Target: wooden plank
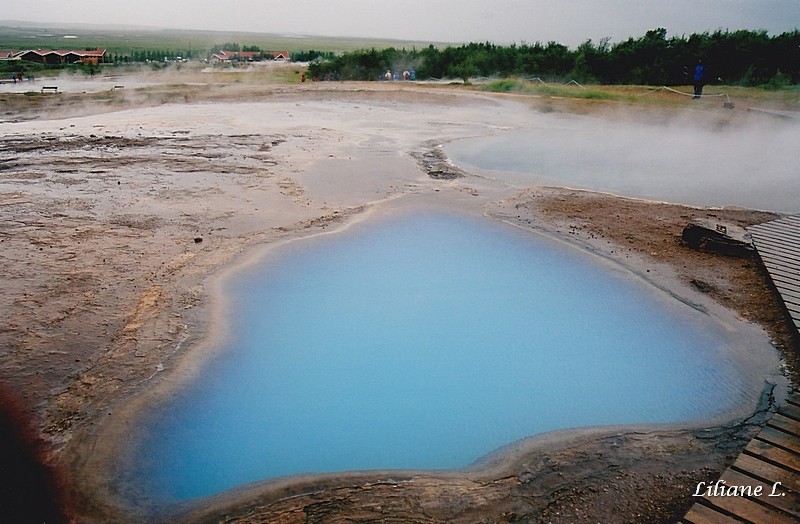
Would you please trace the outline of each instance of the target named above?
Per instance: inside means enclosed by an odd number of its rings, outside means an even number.
[[[750,522],[759,523],[782,524],[797,524],[797,518],[786,514],[777,509],[764,506],[759,503],[743,497],[705,497],[712,507],[716,507],[738,516]]]
[[[695,503],[684,517],[683,522],[694,524],[743,521],[758,523],[762,522],[777,523],[800,522],[800,436],[800,395],[792,395],[769,421],[767,426],[746,446],[746,452],[741,454],[730,468],[724,472],[720,479],[728,486],[746,486],[751,496],[705,496],[702,503]],[[761,494],[757,496],[752,494],[756,488],[760,488]],[[781,496],[769,497],[773,492]]]
[[[778,255],[769,255],[760,257],[765,267],[773,267],[791,275],[797,275],[800,264],[790,264],[784,253]],[[769,258],[771,256],[774,258]]]
[[[796,324],[799,319],[800,321],[800,309],[798,306],[789,304],[786,308],[788,311],[790,316]]]
[[[779,256],[784,254],[790,256],[792,262],[796,262],[793,259],[800,256],[800,247],[795,243],[783,244],[785,243],[763,243],[756,241],[754,244],[756,251],[760,254],[764,253],[768,255]]]
[[[800,251],[800,242],[764,242],[756,239],[753,244],[760,255],[762,253],[769,255],[777,256],[785,254],[789,255],[794,262]]]
[[[794,419],[800,421],[800,406],[790,403],[785,403],[778,408],[778,413],[783,415]]]
[[[766,426],[761,430],[756,438],[766,441],[774,445],[782,447],[800,455],[800,439],[795,435],[783,432],[778,429],[768,426]]]
[[[796,263],[792,264],[791,261],[786,258],[787,254],[777,254],[766,253],[763,251],[759,251],[759,255],[763,264],[767,268],[772,268],[779,269],[789,274],[796,274],[800,273],[800,264]]]
[[[790,303],[797,304],[800,299],[800,292],[796,291],[792,289],[787,286],[780,286],[782,289],[782,293],[784,300]]]
[[[760,255],[773,256],[786,256],[788,264],[797,264],[796,258],[800,255],[800,243],[769,243],[769,244],[756,241],[754,244],[756,250]]]
[[[759,232],[782,231],[788,231],[797,233],[800,229],[797,225],[797,221],[793,218],[792,220],[779,220],[747,227],[745,231],[752,232],[752,231]]]
[[[800,249],[797,248],[800,246],[800,238],[791,238],[783,236],[768,236],[756,235],[752,237],[753,245],[758,249],[765,247],[770,247],[788,251],[796,255]]]
[[[790,296],[788,297],[782,294],[782,298],[785,306],[790,312],[800,312],[800,303],[797,302],[797,300]]]
[[[796,270],[793,270],[770,264],[764,264],[771,280],[776,287],[780,287],[797,292],[800,291],[800,268]]]
[[[762,227],[752,228],[747,230],[750,234],[750,238],[755,239],[756,237],[761,238],[766,238],[771,240],[776,239],[800,240],[800,231],[798,231],[794,228],[779,225],[771,227]]]
[[[800,473],[800,457],[792,453],[765,442],[753,439],[744,449],[753,455],[796,472]]]
[[[743,486],[750,487],[754,492],[757,487],[761,489],[761,495],[747,498],[756,499],[766,505],[771,506],[800,518],[800,494],[784,487],[783,485],[776,485],[773,483],[764,482],[734,470],[727,469],[720,478],[725,481],[728,486]],[[716,497],[706,497],[706,499],[713,499]]]
[[[792,312],[800,312],[800,304],[796,300],[798,299],[793,299],[793,297],[789,297],[782,295],[783,302],[786,309]]]
[[[799,223],[793,218],[786,220],[782,219],[747,227],[746,230],[765,231],[776,230],[782,230],[797,231],[799,229],[797,225]]]
[[[756,249],[760,257],[765,266],[784,267],[786,270],[791,272],[799,267],[797,262],[790,257],[800,256],[795,252],[779,247],[775,247],[772,249],[762,247]]]
[[[773,255],[779,255],[783,253],[782,249],[776,245],[770,242],[762,242],[754,239],[754,245],[759,253],[761,254],[765,253]],[[796,252],[798,249],[798,243],[793,245],[795,253],[789,253],[795,260],[798,256]]]
[[[790,234],[800,235],[800,228],[796,227],[793,223],[778,220],[768,223],[749,227],[747,230],[754,231],[758,233],[782,233],[784,232]]]
[[[798,231],[794,228],[777,225],[770,227],[761,227],[748,230],[751,238],[760,237],[760,238],[779,239],[784,239],[793,240],[800,239],[800,231]]]
[[[775,287],[781,287],[791,289],[797,288],[797,276],[789,274],[779,270],[770,270],[770,266],[767,266],[767,272],[769,273],[769,277],[775,285]]]
[[[796,304],[800,304],[800,291],[795,291],[787,287],[783,287],[781,290],[781,294],[785,302]]]
[[[741,521],[732,518],[716,510],[696,502],[690,509],[681,521],[690,524],[741,524]]]
[[[782,288],[782,293],[785,297],[789,299],[789,302],[797,303],[798,297],[800,297],[800,291],[797,291],[790,286],[780,286],[776,285],[776,287]],[[797,281],[800,283],[800,280]],[[800,272],[798,275],[800,276]]]
[[[736,460],[731,468],[745,472],[751,476],[756,476],[770,482],[781,482],[783,486],[796,492],[800,492],[800,473],[789,471],[749,455],[745,454],[741,454]]]
[[[796,230],[800,230],[798,226],[798,222],[795,216],[791,216],[764,223],[748,227],[747,229],[753,228],[757,230],[768,230],[777,229]]]
[[[751,235],[754,246],[758,249],[761,246],[770,246],[776,248],[787,249],[790,251],[797,252],[800,242],[800,238],[794,238],[782,235],[772,234],[753,234]]]
[[[759,250],[780,250],[778,244],[773,242],[769,239],[756,236],[752,238],[753,245]],[[800,243],[796,242],[784,242],[788,247],[797,252],[798,247]]]
[[[786,298],[781,292],[781,288],[778,288],[778,294],[781,302],[783,303],[784,307],[790,311],[797,311],[798,307],[796,302],[794,298],[790,296]]]
[[[800,313],[800,302],[798,302],[799,299],[789,296],[789,297],[781,295],[782,297],[785,308],[791,312],[796,312]]]
[[[800,215],[786,215],[773,220],[768,222],[762,223],[760,224],[769,224],[777,222],[781,223],[789,221],[790,222],[799,218],[800,218]]]
[[[800,267],[800,254],[796,255],[782,250],[774,250],[769,248],[759,247],[757,249],[758,253],[765,265],[769,264],[771,265],[792,267],[796,268]]]
[[[791,228],[797,227],[797,223],[796,219],[797,215],[787,215],[771,221],[767,222],[760,223],[749,227],[775,227],[775,225]]]
[[[800,302],[800,298],[798,298],[797,293],[787,289],[781,289],[781,295],[785,304],[790,308],[790,305],[797,306]],[[789,309],[795,309],[794,307]]]
[[[759,255],[764,266],[768,268],[776,268],[790,274],[800,274],[800,262],[794,262],[788,259],[786,253],[778,255],[767,253],[763,251],[759,251]]]
[[[788,289],[797,291],[798,287],[796,279],[777,274],[773,272],[774,273],[770,273],[770,277],[774,286],[779,289]]]
[[[767,425],[785,432],[800,439],[800,422],[776,413],[768,422]]]

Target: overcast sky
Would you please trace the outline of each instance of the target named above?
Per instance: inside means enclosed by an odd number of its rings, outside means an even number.
[[[774,35],[800,27],[800,0],[397,0],[226,0],[138,0],[134,1],[86,0],[5,0],[0,12],[0,19],[53,23],[123,24],[153,27],[335,36],[372,37],[452,43],[487,41],[503,44],[557,41],[573,48],[588,38],[596,42],[607,36],[614,42],[641,36],[649,29],[665,27],[670,37],[721,29],[763,29]]]

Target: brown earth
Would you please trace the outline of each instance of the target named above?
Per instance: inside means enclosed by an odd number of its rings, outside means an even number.
[[[0,146],[0,268],[4,276],[0,289],[0,308],[5,318],[0,331],[0,380],[15,394],[50,447],[47,462],[67,477],[74,506],[65,510],[77,521],[141,520],[114,495],[103,491],[113,453],[98,438],[127,406],[131,397],[172,376],[211,331],[206,279],[253,248],[333,229],[364,213],[374,203],[366,197],[354,197],[349,186],[322,200],[301,173],[321,157],[345,161],[342,150],[327,150],[336,131],[312,128],[305,132],[275,129],[274,133],[228,132],[201,134],[181,130],[116,133],[102,115],[119,107],[90,105],[94,95],[63,97],[58,109],[65,116],[95,114],[94,132],[72,128],[89,125],[82,121],[52,120],[52,125],[21,133],[9,127]],[[345,475],[298,481],[290,485],[251,488],[184,510],[187,521],[291,522],[673,522],[692,504],[691,493],[698,482],[716,479],[765,420],[763,411],[737,425],[700,429],[615,428],[587,433],[565,433],[554,442],[482,472],[422,473],[403,476]],[[764,326],[785,359],[789,376],[797,384],[799,343],[758,261],[694,252],[679,241],[682,228],[695,216],[743,225],[771,220],[774,214],[739,209],[703,209],[629,199],[583,191],[539,187],[510,193],[453,173],[424,136],[418,149],[374,188],[375,200],[436,193],[458,202],[472,197],[488,216],[553,235],[643,271],[661,265],[671,268],[677,277],[744,318]],[[492,110],[493,99],[438,87],[419,90],[345,86],[338,90],[326,87],[260,89],[257,97],[354,103],[367,100],[393,104],[424,103]],[[136,104],[187,103],[240,99],[247,93],[198,88],[153,88],[151,100]],[[3,95],[7,121],[44,121],[49,115],[31,97]],[[365,166],[397,153],[382,151],[375,157],[362,153]],[[529,100],[560,111],[565,101]],[[417,171],[434,168],[431,178]]]

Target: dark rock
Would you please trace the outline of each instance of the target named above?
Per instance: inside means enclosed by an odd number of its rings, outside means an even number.
[[[685,227],[682,234],[682,241],[691,248],[699,251],[743,258],[749,258],[755,255],[755,249],[749,234],[741,227],[730,224],[725,224],[709,220],[697,219]]]

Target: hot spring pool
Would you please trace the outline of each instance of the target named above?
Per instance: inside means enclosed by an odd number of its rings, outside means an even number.
[[[263,259],[228,278],[225,285],[232,336],[192,384],[157,411],[138,450],[134,479],[154,500],[177,501],[214,494],[251,481],[288,475],[349,470],[463,468],[500,447],[527,436],[562,428],[611,424],[681,422],[709,418],[731,409],[732,403],[757,400],[763,386],[741,378],[738,366],[725,356],[725,331],[703,314],[638,281],[628,273],[585,256],[567,246],[490,220],[430,211],[416,211],[355,224],[343,232],[295,241],[271,250]]]
[[[656,125],[635,124],[613,125],[602,119],[549,115],[533,119],[529,128],[500,132],[493,136],[456,140],[445,145],[446,156],[468,171],[484,170],[509,183],[522,187],[540,184],[582,188],[632,197],[702,206],[736,206],[789,213],[800,213],[800,179],[797,175],[796,144],[800,142],[800,125],[794,122],[760,127],[738,125],[711,131],[687,123],[683,126],[668,122]]]

